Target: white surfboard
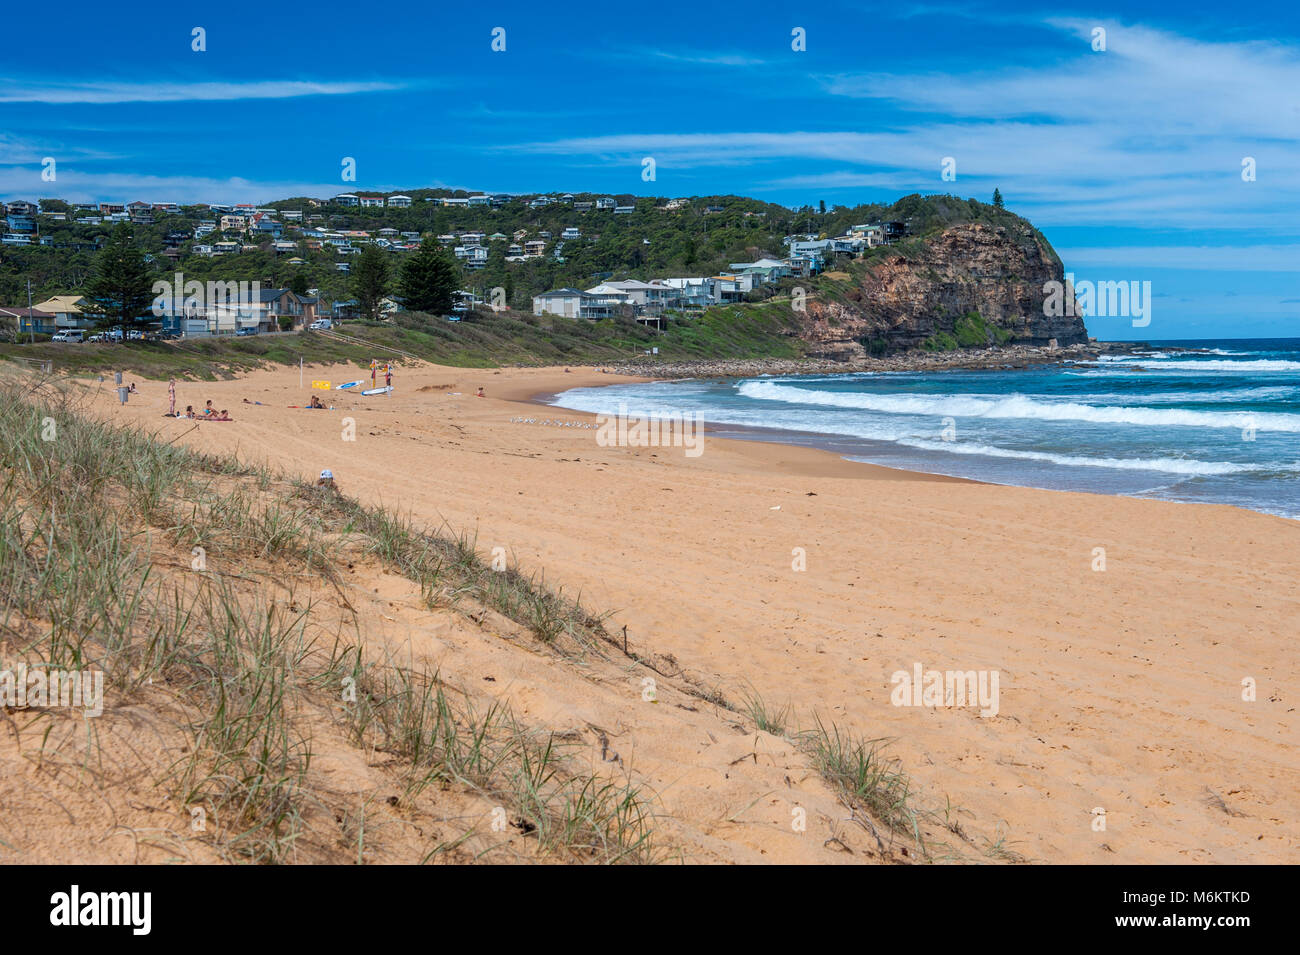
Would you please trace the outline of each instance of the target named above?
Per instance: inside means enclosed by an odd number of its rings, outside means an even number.
[[[363,379],[339,384],[335,386],[335,390],[343,390],[353,388],[363,384]]]
[[[393,390],[391,386],[386,386],[373,389],[361,391],[362,396],[371,396],[390,393]]]

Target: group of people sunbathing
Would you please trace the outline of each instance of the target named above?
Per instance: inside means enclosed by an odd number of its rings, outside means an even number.
[[[185,411],[177,416],[181,418],[204,420],[229,421],[233,420],[226,409],[218,411],[214,408],[212,401],[208,400],[201,412],[195,412],[193,405],[187,405]]]

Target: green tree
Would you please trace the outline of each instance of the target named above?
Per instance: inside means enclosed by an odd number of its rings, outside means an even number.
[[[995,187],[992,199],[992,204],[995,208],[1000,210],[1004,209],[1004,202],[999,189]]]
[[[459,284],[459,274],[456,265],[446,251],[434,239],[425,239],[418,250],[409,256],[401,275],[399,285],[405,308],[410,311],[439,315],[448,314],[455,303],[454,294]]]
[[[126,223],[120,223],[114,230],[105,246],[95,258],[93,272],[84,287],[82,313],[93,320],[97,325],[120,324],[124,327],[137,323],[149,317],[150,306],[154,299],[150,270],[142,252],[134,246],[132,232]]]
[[[309,293],[309,282],[306,275],[301,271],[294,274],[291,279],[288,286],[291,291],[300,296],[307,296]]]
[[[389,278],[389,270],[385,255],[377,246],[367,245],[362,251],[352,272],[353,295],[357,299],[360,309],[367,318],[374,320],[378,318],[380,303],[387,293]]]

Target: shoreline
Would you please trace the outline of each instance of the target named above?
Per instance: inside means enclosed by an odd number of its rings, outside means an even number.
[[[1203,505],[1233,508],[1248,513],[1300,524],[1300,518],[1226,502],[1146,496],[1134,493],[996,481],[894,466],[849,457],[854,452],[825,446],[837,440],[852,441],[851,437],[816,432],[711,421],[701,420],[702,430],[716,441],[729,441],[741,444],[754,443],[785,448],[790,452],[787,464],[807,469],[805,473],[871,480],[893,479],[1025,489],[1060,494],[1090,494],[1105,498],[1149,501],[1172,505]],[[506,399],[522,404],[552,408],[587,422],[593,422],[597,414],[565,407],[551,402],[570,388],[602,387],[606,385],[681,381],[705,377],[693,375],[680,378],[659,378],[619,374],[619,381],[574,382],[569,388],[542,391],[521,395],[517,391]],[[801,437],[809,439],[807,443],[789,439]],[[712,377],[746,377],[738,373],[734,375]]]

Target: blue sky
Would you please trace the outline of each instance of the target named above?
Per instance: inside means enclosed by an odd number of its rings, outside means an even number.
[[[499,191],[595,191],[677,196],[738,193],[790,205],[888,200],[912,192],[948,192],[988,199],[994,187],[1043,230],[1078,279],[1152,281],[1152,325],[1135,331],[1126,319],[1091,319],[1090,330],[1100,338],[1300,336],[1296,243],[1300,204],[1300,15],[1259,4],[1239,9],[1218,3],[1125,3],[1122,8],[1016,4],[700,3],[479,5],[466,11],[424,3],[393,2],[373,7],[321,0],[304,13],[281,5],[235,1],[188,12],[175,3],[88,4],[80,1],[56,6],[12,4],[5,13],[7,48],[0,65],[0,197],[235,202],[361,190],[441,186]],[[357,182],[340,180],[342,158],[356,158]],[[45,156],[58,161],[55,183],[39,178]],[[656,159],[656,182],[640,179],[645,156]],[[206,30],[206,52],[192,51],[193,27]],[[493,28],[505,28],[505,52],[491,50]],[[956,181],[940,178],[945,156],[956,161]],[[1255,158],[1256,180],[1242,181],[1243,158]],[[806,31],[806,51],[792,50],[793,28]],[[1092,49],[1097,27],[1106,29],[1106,50]],[[52,9],[66,29],[50,29]]]

